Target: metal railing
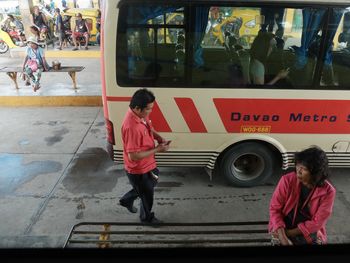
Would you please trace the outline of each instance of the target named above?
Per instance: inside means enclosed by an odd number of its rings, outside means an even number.
[[[264,221],[255,221],[253,222],[234,222],[204,223],[162,223],[151,225],[147,225],[140,223],[118,222],[82,222],[73,226],[65,243],[64,248],[73,247],[88,247],[109,248],[113,247],[126,248],[178,247],[192,247],[190,246],[203,247],[246,246],[265,246],[271,244],[271,240],[268,234],[267,226],[268,222]]]

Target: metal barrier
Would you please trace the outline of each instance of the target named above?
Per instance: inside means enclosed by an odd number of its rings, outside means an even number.
[[[93,247],[104,248],[118,247],[119,248],[141,248],[170,247],[207,247],[254,246],[266,246],[271,244],[271,240],[267,228],[268,222],[264,221],[257,221],[253,222],[230,222],[208,223],[161,223],[153,225],[147,225],[140,223],[118,222],[82,222],[73,226],[63,248]]]

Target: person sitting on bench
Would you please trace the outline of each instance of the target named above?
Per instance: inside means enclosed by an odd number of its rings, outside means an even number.
[[[26,78],[31,80],[33,89],[34,93],[35,92],[40,88],[40,82],[41,74],[43,71],[47,71],[49,70],[49,66],[45,58],[44,54],[44,50],[40,47],[38,42],[37,41],[34,37],[30,37],[28,41],[28,46],[26,52],[26,56],[23,62],[23,72],[26,76]]]
[[[77,39],[83,37],[85,38],[85,45],[84,47],[86,51],[89,48],[87,47],[89,40],[89,29],[85,19],[82,19],[82,17],[81,13],[79,13],[75,16],[77,17],[76,23],[75,30],[72,35],[73,39],[74,45],[73,51],[78,50],[77,45]]]

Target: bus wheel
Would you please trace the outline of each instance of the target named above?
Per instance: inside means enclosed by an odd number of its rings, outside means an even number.
[[[246,142],[233,147],[227,151],[224,155],[222,159],[221,166],[221,173],[228,179],[230,184],[234,186],[245,187],[250,187],[259,185],[264,183],[273,173],[276,163],[273,156],[273,152],[267,147],[265,145],[253,142]]]

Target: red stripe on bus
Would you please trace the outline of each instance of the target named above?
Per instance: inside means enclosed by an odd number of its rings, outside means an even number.
[[[315,134],[346,134],[350,133],[350,100],[337,100],[281,99],[246,99],[214,98],[213,100],[222,121],[227,132],[234,133],[248,133],[252,132],[259,133],[282,133]]]
[[[128,102],[131,100],[131,97],[117,97],[107,96],[107,101],[116,101],[123,102],[121,101]]]
[[[182,114],[191,132],[196,133],[207,133],[207,130],[196,107],[192,99],[188,98],[174,98],[176,103]]]
[[[172,132],[172,131],[162,112],[157,103],[158,102],[155,102],[153,108],[153,109],[149,117],[150,120],[152,120],[152,124],[154,128],[157,132]],[[116,97],[108,96],[107,99],[107,101],[122,102],[129,102],[131,99],[131,97]]]
[[[104,116],[106,119],[109,119],[109,115],[107,103],[106,92],[105,72],[104,53],[104,19],[105,11],[103,1],[102,3],[101,19],[100,38],[100,55],[101,71],[101,75],[102,95],[102,100],[103,104]]]
[[[158,102],[155,102],[151,113],[149,119],[152,120],[152,124],[154,128],[157,132],[172,132],[172,131],[162,112],[159,107],[157,103]]]

